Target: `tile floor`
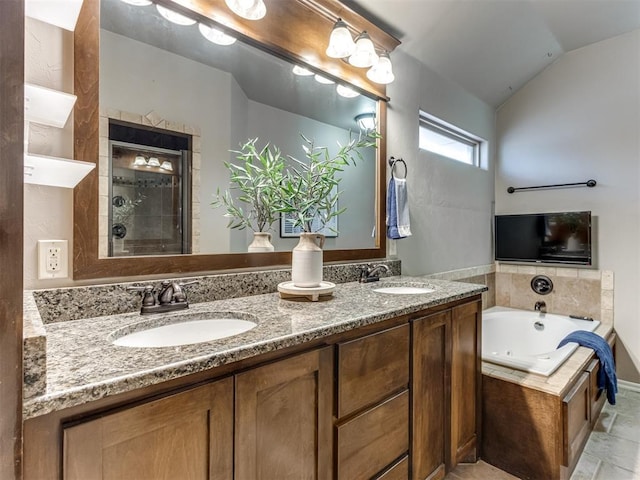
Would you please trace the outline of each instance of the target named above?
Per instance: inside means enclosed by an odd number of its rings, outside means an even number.
[[[593,431],[590,436],[572,476],[570,480],[640,480],[640,393],[620,388],[615,406],[606,404]],[[516,480],[518,478],[481,461],[475,464],[462,464],[448,474],[445,480]]]

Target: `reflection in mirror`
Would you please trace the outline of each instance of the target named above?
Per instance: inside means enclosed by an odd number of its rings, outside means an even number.
[[[299,159],[304,159],[302,134],[314,140],[316,146],[327,146],[332,154],[358,130],[356,116],[376,113],[376,101],[361,95],[350,99],[337,94],[336,87],[327,76],[293,74],[292,64],[239,41],[223,47],[204,38],[207,29],[173,24],[158,14],[154,5],[136,7],[117,0],[101,0],[100,62],[100,213],[100,256],[190,253],[244,253],[253,239],[253,231],[228,229],[223,209],[211,207],[217,190],[225,191],[229,186],[229,173],[223,162],[236,161],[234,152],[249,139],[259,138],[256,147],[260,149],[266,144],[276,145],[282,152]],[[340,208],[347,207],[337,220],[338,235],[327,239],[325,249],[368,249],[377,247],[374,229],[376,222],[376,152],[373,148],[363,153],[364,159],[344,170],[340,184]],[[122,193],[117,176],[125,176],[108,149],[123,139],[112,138],[110,125],[127,126],[136,130],[183,138],[188,145],[185,149],[141,141],[130,151],[133,166],[123,167],[134,183],[156,174],[159,183],[170,180],[162,194],[129,187],[130,192]],[[147,218],[129,229],[123,238],[113,238],[123,230],[114,228],[119,213],[113,199],[119,195],[140,218],[153,194],[153,200]],[[277,221],[271,236],[276,251],[290,251],[298,242]],[[180,153],[162,160],[159,167],[149,167],[149,158],[157,158],[166,150]],[[147,164],[136,167],[136,147]],[[175,168],[174,172],[160,171],[165,160]],[[169,207],[165,211],[158,210],[158,204]]]

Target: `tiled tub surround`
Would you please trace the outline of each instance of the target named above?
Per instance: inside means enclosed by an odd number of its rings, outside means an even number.
[[[503,264],[496,264],[496,305],[527,310],[532,310],[536,301],[545,301],[549,312],[558,314],[588,316],[609,324],[613,324],[614,275],[612,271],[571,268],[540,267]],[[539,295],[532,290],[530,285],[532,278],[537,275],[546,275],[551,279],[554,285],[553,291],[547,295]]]
[[[496,263],[496,305],[526,310],[533,310],[535,302],[541,300],[546,302],[548,313],[587,316],[600,320],[601,324],[594,332],[605,338],[613,331],[613,272],[570,268],[539,267],[502,264]],[[569,359],[551,376],[547,377],[508,368],[483,361],[482,370],[483,374],[558,395],[568,383],[572,382],[581,372],[593,351],[580,346]],[[531,290],[530,281],[536,275],[547,275],[554,284],[554,291],[547,295],[539,295]]]
[[[321,338],[478,294],[486,290],[484,286],[415,277],[395,277],[363,285],[356,282],[338,284],[332,300],[317,302],[300,302],[280,299],[277,293],[196,303],[187,310],[173,315],[209,315],[213,312],[239,311],[254,315],[259,319],[257,328],[234,337],[205,343],[176,347],[143,349],[114,346],[106,339],[111,332],[128,324],[142,321],[138,313],[129,313],[46,324],[46,393],[26,400],[24,404],[25,419],[112,395],[133,390],[265,353]],[[373,292],[374,288],[389,280],[394,281],[426,283],[436,290],[432,293],[416,295],[390,295]]]
[[[609,271],[586,270],[571,268],[557,268],[505,265],[496,264],[496,305],[532,311],[536,301],[546,301],[548,312],[566,315],[573,314],[592,317],[602,321],[595,333],[607,339],[613,332],[613,273]],[[556,397],[560,400],[567,395],[567,390],[578,383],[591,361],[593,350],[580,346],[552,375],[546,377],[485,362],[481,363],[483,377],[495,379],[522,387],[521,395],[516,395],[516,400],[529,389]],[[530,286],[531,279],[536,275],[548,275],[554,283],[554,292],[544,296],[533,292]],[[509,408],[516,412],[520,409],[528,409],[527,405],[510,404]],[[548,432],[547,437],[556,438],[561,432]],[[530,425],[531,432],[540,426]],[[498,411],[507,405],[496,405]],[[490,382],[485,379],[485,386]],[[487,415],[485,411],[483,418]]]

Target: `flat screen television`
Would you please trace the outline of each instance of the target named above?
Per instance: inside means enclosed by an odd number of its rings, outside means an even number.
[[[504,215],[495,215],[495,259],[501,261],[584,265],[588,266],[592,265],[592,245],[591,212],[586,210],[581,212],[568,212]]]

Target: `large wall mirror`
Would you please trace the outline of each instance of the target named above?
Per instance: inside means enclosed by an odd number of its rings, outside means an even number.
[[[359,95],[349,98],[337,93],[336,82],[344,84],[345,74],[311,65],[314,75],[295,75],[293,67],[302,63],[282,45],[265,45],[246,35],[246,29],[234,25],[237,41],[223,47],[204,38],[198,22],[190,26],[176,25],[159,14],[154,4],[142,7],[115,0],[87,0],[76,33],[76,91],[78,98],[75,142],[77,158],[98,162],[97,176],[87,178],[74,191],[74,279],[219,270],[223,269],[287,264],[297,238],[278,221],[271,232],[275,253],[246,253],[253,234],[251,230],[229,230],[223,209],[210,206],[217,192],[229,188],[229,172],[223,163],[235,160],[241,144],[257,137],[257,146],[275,145],[286,154],[303,159],[303,135],[334,151],[359,131],[358,116],[375,115],[380,133],[384,136],[386,107],[383,95],[346,75]],[[325,243],[325,261],[352,260],[385,257],[386,251],[383,228],[385,143],[383,136],[376,149],[363,150],[363,158],[342,172],[340,206],[347,210],[337,218],[337,235],[331,235]],[[203,0],[188,14],[206,25],[213,25],[211,12],[224,8],[224,2]],[[161,1],[164,5],[181,8],[171,2]],[[323,0],[324,7],[338,2]]]

